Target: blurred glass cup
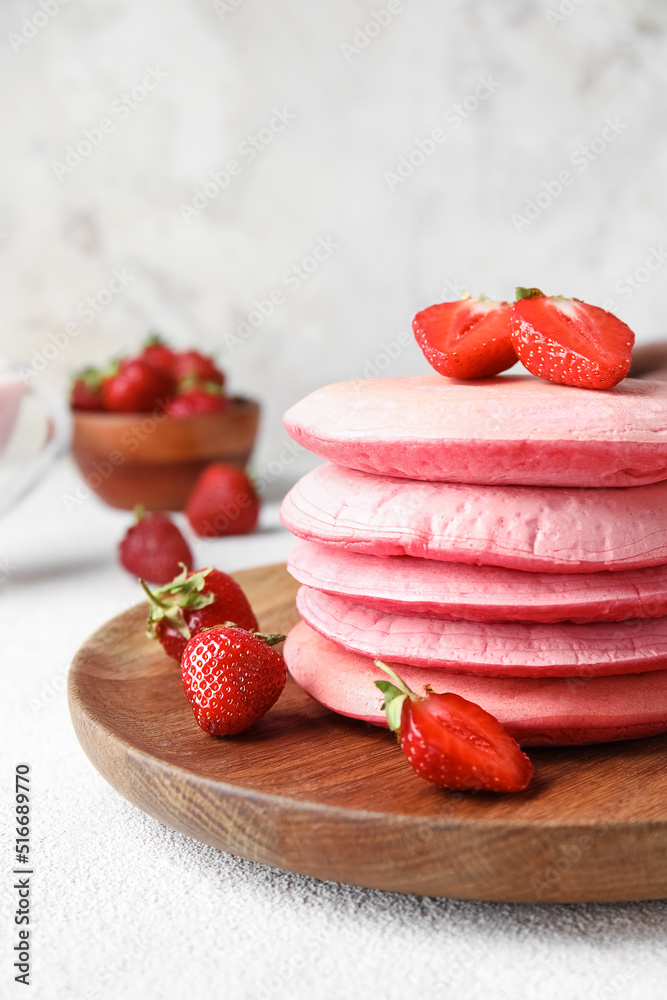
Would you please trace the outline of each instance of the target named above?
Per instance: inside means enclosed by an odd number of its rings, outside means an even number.
[[[31,386],[19,367],[0,359],[0,515],[12,507],[39,482],[54,461],[68,450],[71,434],[71,421],[69,409],[62,400],[42,389]]]

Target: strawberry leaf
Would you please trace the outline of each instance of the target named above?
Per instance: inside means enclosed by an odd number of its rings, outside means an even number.
[[[273,633],[266,634],[259,631],[248,631],[251,635],[270,646],[276,645],[285,640],[286,636],[285,634]],[[244,632],[248,630],[231,621],[225,621],[222,627],[232,627],[240,630]],[[208,631],[211,629],[205,629],[201,631]],[[221,626],[213,626],[213,628],[219,627]]]
[[[216,598],[213,593],[203,593],[207,574],[211,571],[211,567],[192,573],[189,577],[186,565],[181,562],[182,572],[168,584],[151,591],[142,579],[140,583],[150,601],[149,615],[146,634],[150,639],[158,638],[157,624],[165,619],[186,639],[190,639],[191,635],[182,610],[198,610],[212,604]]]
[[[158,346],[166,345],[165,341],[161,334],[155,331],[151,331],[149,335],[143,345],[143,348],[154,346]]]
[[[373,683],[386,695],[381,709],[385,711],[389,728],[400,735],[400,729],[401,713],[404,701],[408,698],[413,701],[422,701],[421,697],[411,690],[395,671],[381,660],[375,660],[374,665],[381,669],[393,680],[390,681],[378,680]]]
[[[402,707],[407,695],[389,681],[378,680],[373,683],[381,690],[385,697],[381,708],[386,714],[388,726],[392,732],[400,733],[400,727]]]
[[[544,297],[544,293],[538,288],[525,288],[517,285],[515,292],[516,302],[525,299]]]

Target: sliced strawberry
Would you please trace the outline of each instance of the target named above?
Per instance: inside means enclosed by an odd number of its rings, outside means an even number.
[[[511,342],[510,329],[511,304],[484,298],[476,299],[468,296],[458,301],[436,304],[416,314],[413,323],[413,329],[418,343],[430,365],[438,372],[449,377],[467,379],[493,376],[515,364],[517,357]]]
[[[411,766],[422,777],[433,784],[451,789],[480,789],[499,792],[514,792],[523,790],[532,778],[533,768],[529,759],[496,719],[478,705],[452,693],[436,694],[427,687],[425,696],[421,697],[411,691],[394,671],[377,659],[374,663],[386,672],[394,683],[385,680],[375,682],[385,695],[384,708],[390,729],[399,733],[401,747]]]
[[[511,318],[512,342],[522,364],[532,373],[547,380],[579,387],[602,389],[613,387],[627,375],[630,367],[634,334],[628,326],[611,313],[578,300],[559,296],[547,297],[538,289],[528,289],[519,287]]]

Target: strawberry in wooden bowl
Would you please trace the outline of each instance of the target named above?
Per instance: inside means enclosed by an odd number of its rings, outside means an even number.
[[[122,359],[102,369],[87,368],[74,379],[70,400],[73,416],[72,452],[87,485],[111,506],[130,510],[140,503],[147,510],[182,510],[200,473],[211,463],[220,462],[241,468],[247,464],[256,438],[260,409],[258,403],[248,398],[226,395],[224,374],[210,357],[192,349],[177,351],[158,337],[152,337],[138,355]]]

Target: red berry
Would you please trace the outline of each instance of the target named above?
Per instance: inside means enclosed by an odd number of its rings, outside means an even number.
[[[153,583],[166,584],[178,574],[180,564],[184,564],[190,571],[193,566],[192,554],[185,539],[178,528],[166,514],[149,512],[142,515],[136,524],[129,529],[119,545],[119,555],[121,563],[130,573]]]
[[[222,464],[211,464],[203,471],[197,480],[185,508],[185,513],[195,533],[203,537],[209,537],[244,534],[253,530],[257,523],[260,502],[251,479],[244,471],[236,467]]]
[[[101,411],[105,410],[101,389],[101,382],[95,369],[88,369],[75,379],[72,387],[70,397],[70,404],[73,409],[92,411]]]
[[[425,696],[421,697],[412,692],[391,668],[377,659],[374,663],[390,675],[395,683],[383,680],[375,682],[385,695],[384,705],[390,729],[399,733],[401,747],[411,766],[421,777],[438,786],[459,790],[479,789],[500,792],[514,792],[524,790],[534,773],[529,759],[496,719],[478,705],[452,693],[436,694],[427,687]]]
[[[181,417],[198,416],[222,412],[228,407],[228,400],[226,396],[200,388],[194,388],[170,400],[166,408],[166,415],[173,417]]]
[[[175,381],[175,363],[176,353],[157,335],[153,335],[145,345],[139,357],[148,362],[153,367],[161,371],[171,379]]]
[[[493,376],[515,364],[517,359],[510,335],[511,305],[504,302],[467,297],[458,301],[436,304],[416,314],[413,323],[413,330],[418,343],[430,365],[441,374],[449,377],[468,379]]]
[[[512,342],[521,362],[530,372],[547,380],[585,388],[604,389],[614,386],[629,373],[634,335],[628,326],[609,312],[576,299],[546,296],[537,289],[517,288],[517,301],[512,308]]]
[[[106,409],[113,412],[149,412],[157,407],[164,407],[173,393],[174,387],[173,379],[141,358],[129,358],[120,362],[116,373],[103,379],[102,384],[102,393]]]
[[[151,592],[144,585],[150,604],[147,632],[150,637],[159,639],[167,655],[180,661],[187,642],[200,631],[227,622],[232,622],[244,629],[258,630],[258,622],[240,585],[231,577],[218,569],[208,568],[189,574],[186,569],[170,583]]]
[[[184,688],[197,722],[201,729],[214,735],[230,736],[243,732],[268,712],[277,700],[285,687],[287,672],[284,658],[270,646],[286,638],[281,635],[261,636],[237,627],[221,625],[199,633],[186,644],[181,663],[181,672]]]
[[[174,357],[174,373],[177,381],[192,380],[205,383],[209,382],[220,386],[224,385],[225,377],[223,373],[215,364],[211,358],[195,350],[190,350],[176,353]]]

